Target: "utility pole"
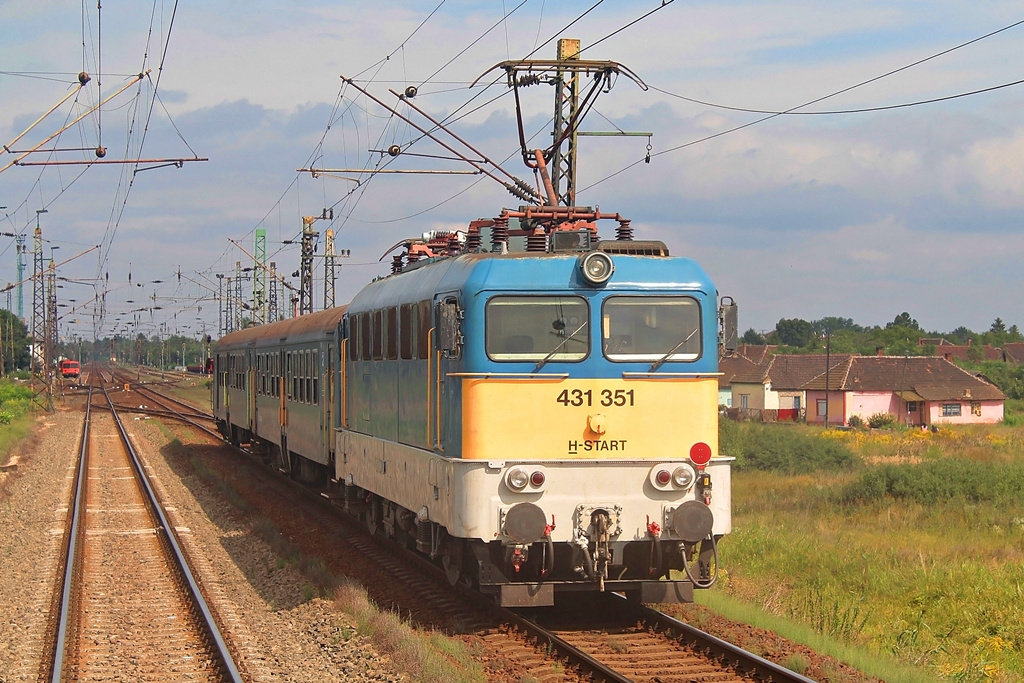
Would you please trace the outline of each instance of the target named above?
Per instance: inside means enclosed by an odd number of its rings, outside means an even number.
[[[230,277],[226,277],[225,286],[226,292],[224,320],[225,327],[223,332],[226,334],[234,331],[233,323],[234,315],[232,282]]]
[[[45,349],[46,323],[46,302],[42,247],[42,235],[39,219],[40,214],[47,213],[46,209],[36,210],[37,224],[34,233],[33,268],[33,292],[32,345],[31,362],[33,389],[32,407],[48,411],[52,410],[52,399],[50,392],[48,358],[40,358],[40,348]]]
[[[314,239],[319,235],[311,229],[315,220],[333,220],[333,208],[329,210],[325,208],[320,216],[302,216],[303,226],[301,240],[301,256],[299,274],[300,281],[299,302],[299,315],[313,312],[313,269]]]
[[[267,322],[277,322],[280,318],[278,303],[278,285],[275,262],[270,262],[269,266],[270,282],[267,311]]]
[[[576,156],[577,144],[576,121],[579,97],[579,71],[572,68],[559,68],[556,72],[555,83],[555,104],[554,135],[555,147],[551,165],[552,182],[556,195],[563,206],[575,206],[576,182]],[[557,59],[568,64],[579,60],[581,40],[562,38],[557,42]],[[568,144],[564,154],[559,141],[564,135]]]
[[[263,227],[255,230],[255,238],[253,280],[253,304],[252,318],[254,324],[263,324],[268,322],[267,312],[266,251],[266,231]]]

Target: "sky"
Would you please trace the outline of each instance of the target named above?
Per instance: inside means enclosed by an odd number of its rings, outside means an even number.
[[[701,264],[720,290],[740,304],[740,329],[771,330],[780,318],[847,317],[862,325],[884,325],[905,310],[927,330],[988,329],[996,317],[1024,328],[1024,85],[1006,85],[1024,79],[1024,11],[1012,2],[722,2],[642,0],[442,0],[128,2],[0,1],[0,120],[0,169],[32,147],[22,162],[92,160],[96,146],[106,147],[105,161],[146,159],[142,163],[13,165],[0,174],[0,232],[27,235],[26,275],[33,271],[33,230],[42,228],[44,263],[56,262],[62,339],[125,334],[218,334],[218,276],[234,277],[237,262],[251,267],[255,230],[266,229],[266,255],[285,276],[298,269],[301,217],[334,211],[313,229],[335,231],[335,249],[351,251],[337,270],[336,303],[345,303],[365,283],[388,272],[390,246],[429,230],[454,230],[521,204],[494,180],[478,175],[332,173],[314,177],[301,168],[469,171],[446,150],[359,92],[356,84],[423,127],[429,123],[389,93],[417,86],[415,104],[436,119],[452,116],[451,130],[510,173],[532,184],[533,174],[520,159],[514,98],[494,66],[507,59],[554,59],[557,37],[580,38],[584,59],[616,61],[638,76],[643,86],[622,74],[599,98],[581,130],[651,133],[649,164],[646,136],[586,137],[579,142],[577,203],[630,217],[637,239],[658,239]],[[540,85],[522,90],[524,129],[537,148],[550,141],[553,88]],[[17,282],[15,237],[0,236],[0,284]],[[323,306],[323,272],[317,267],[314,304]],[[28,281],[21,310],[30,318],[34,298]],[[61,105],[84,70],[91,80]],[[378,153],[394,143],[405,152],[396,160]],[[51,142],[41,143],[80,117]]]

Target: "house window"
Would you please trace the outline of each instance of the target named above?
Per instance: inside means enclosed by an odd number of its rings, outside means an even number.
[[[981,417],[982,411],[981,402],[971,402],[971,414],[977,416]]]
[[[961,403],[948,403],[942,405],[942,417],[956,417],[961,416]]]
[[[827,411],[827,399],[817,399],[816,402],[817,412],[817,416],[822,417],[826,415]]]
[[[740,402],[740,409],[747,409],[749,401],[749,394],[739,394]]]
[[[919,409],[919,402],[915,401],[908,401],[906,405],[907,405],[907,413],[917,413]]]

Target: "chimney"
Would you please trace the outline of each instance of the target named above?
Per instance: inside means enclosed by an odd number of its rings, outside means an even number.
[[[877,346],[876,349],[876,356],[882,356],[884,355],[885,347],[883,346]]]
[[[972,343],[972,339],[969,338],[967,341],[967,346],[970,347],[971,347]]]
[[[950,352],[946,352],[943,356],[945,360],[951,362],[952,360],[952,353]]]

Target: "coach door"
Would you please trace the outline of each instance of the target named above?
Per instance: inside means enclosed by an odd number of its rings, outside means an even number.
[[[335,348],[334,344],[328,343],[326,347],[326,353],[321,354],[321,361],[319,386],[319,394],[321,406],[321,441],[325,463],[333,463],[332,452],[333,440],[333,417],[335,413],[334,402],[335,404],[333,374]]]

